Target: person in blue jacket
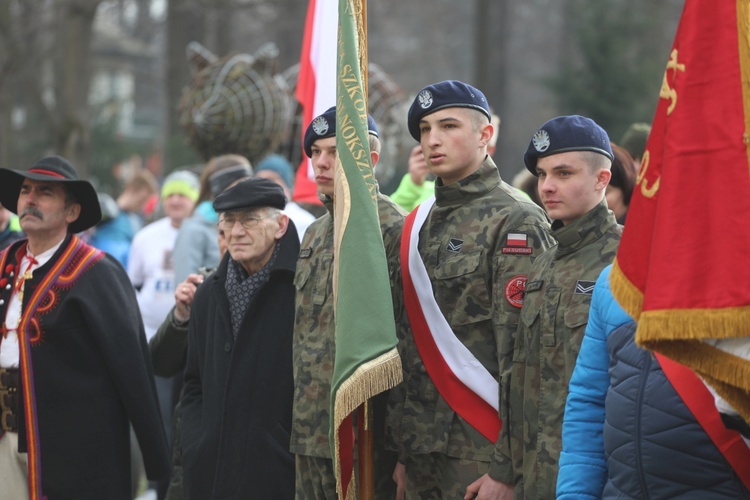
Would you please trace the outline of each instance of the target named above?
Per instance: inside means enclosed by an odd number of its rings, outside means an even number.
[[[750,493],[735,471],[682,400],[652,353],[637,346],[635,342],[636,322],[616,302],[610,289],[609,276],[612,265],[602,271],[595,285],[587,328],[570,384],[563,424],[563,449],[560,457],[557,490],[557,499],[621,498],[686,499],[749,499]]]

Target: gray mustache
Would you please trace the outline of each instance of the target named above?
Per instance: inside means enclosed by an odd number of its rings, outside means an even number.
[[[27,215],[32,215],[42,220],[44,219],[44,216],[42,212],[38,209],[34,207],[27,207],[19,213],[19,219],[21,219]]]

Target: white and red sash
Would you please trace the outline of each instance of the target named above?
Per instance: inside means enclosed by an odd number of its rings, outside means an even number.
[[[424,202],[408,215],[405,221],[401,246],[401,256],[405,304],[415,342],[428,374],[439,392],[453,410],[484,436],[493,443],[497,440],[502,424],[498,415],[499,401],[499,383],[455,335],[436,302],[429,277],[418,250],[419,232],[435,202],[434,196]]]
[[[714,398],[702,380],[689,368],[660,354],[655,353],[663,372],[682,400],[719,450],[729,463],[745,486],[750,490],[750,449],[737,431],[731,430],[725,426],[715,405]]]

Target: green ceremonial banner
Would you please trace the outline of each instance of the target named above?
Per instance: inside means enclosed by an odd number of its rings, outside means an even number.
[[[370,398],[397,385],[402,379],[401,363],[396,349],[397,339],[387,262],[381,233],[376,199],[377,188],[371,163],[367,118],[366,85],[362,78],[361,61],[366,61],[366,33],[363,20],[364,12],[361,0],[339,0],[339,15],[336,118],[337,122],[337,161],[335,174],[334,213],[334,266],[333,285],[335,309],[335,360],[331,391],[331,441],[339,499],[356,498],[353,476],[353,457],[354,437],[351,413]]]

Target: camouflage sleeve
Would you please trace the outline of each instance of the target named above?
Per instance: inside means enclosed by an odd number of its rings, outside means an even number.
[[[383,233],[384,243],[389,269],[393,303],[394,318],[396,322],[396,330],[398,341],[399,355],[403,358],[401,347],[408,334],[408,320],[406,316],[403,295],[400,260],[400,248],[402,224],[398,224]],[[402,439],[400,435],[400,424],[404,401],[406,396],[403,382],[389,391],[385,423],[385,445],[388,450],[398,452],[400,460],[403,454]]]
[[[496,312],[493,321],[498,352],[500,417],[503,424],[494,452],[489,474],[493,479],[509,484],[514,484],[514,469],[511,459],[511,448],[510,444],[512,428],[509,416],[510,394],[512,387],[511,375],[515,340],[519,323],[519,319],[525,293],[526,280],[535,259],[555,243],[550,235],[546,223],[542,221],[536,222],[527,220],[523,224],[509,229],[501,235],[501,240],[495,254],[493,276],[493,299]]]
[[[399,460],[403,461],[405,451],[402,445],[404,442],[400,427],[403,412],[403,408],[406,397],[405,382],[403,382],[389,391],[385,423],[385,445],[388,450],[398,452]],[[400,358],[405,359],[403,350],[406,344],[410,339],[410,333],[403,298],[403,290],[401,284],[401,275],[400,268],[392,268],[391,276],[394,298],[394,315],[396,322],[396,330],[398,341],[397,345]],[[404,380],[408,377],[404,371]]]
[[[385,448],[398,453],[399,461],[403,462],[405,453],[404,442],[404,436],[402,436],[401,423],[403,416],[403,410],[406,397],[406,381],[408,378],[406,371],[406,366],[402,365],[404,376],[404,381],[389,391],[385,421]],[[409,341],[408,336],[409,335],[408,328],[403,325],[407,322],[405,313],[400,325],[397,324],[398,346],[399,355],[402,360],[407,358],[404,349]]]
[[[399,319],[404,308],[403,301],[403,292],[401,280],[400,253],[401,232],[403,225],[402,223],[391,228],[383,234],[384,246],[389,269],[389,277],[391,286],[394,315],[397,321],[398,328]]]

